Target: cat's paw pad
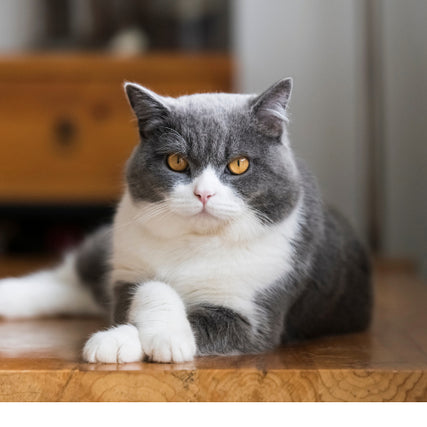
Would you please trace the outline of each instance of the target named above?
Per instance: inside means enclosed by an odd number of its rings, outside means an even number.
[[[85,361],[92,363],[127,363],[141,361],[143,354],[139,338],[138,331],[133,325],[121,325],[105,331],[98,332],[92,335],[86,343],[83,350],[83,357]]]
[[[145,336],[143,331],[141,331],[140,338],[144,354],[151,362],[170,363],[178,363],[192,361],[196,353],[196,344],[193,333],[190,328],[179,331],[165,331],[159,332],[154,335]]]

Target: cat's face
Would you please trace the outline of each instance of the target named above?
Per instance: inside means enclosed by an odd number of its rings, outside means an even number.
[[[176,99],[161,97],[137,85],[127,83],[126,90],[138,121],[141,139],[128,163],[127,170],[127,184],[133,201],[144,206],[150,218],[163,218],[165,223],[177,222],[188,231],[199,233],[212,233],[230,224],[245,221],[264,226],[281,221],[293,210],[299,195],[299,183],[296,169],[284,128],[286,119],[285,112],[290,93],[290,80],[283,80],[259,96],[224,94],[201,94],[182,97]]]

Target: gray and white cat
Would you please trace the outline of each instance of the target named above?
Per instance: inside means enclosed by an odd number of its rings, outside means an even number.
[[[286,110],[291,90],[291,79],[280,81],[260,95],[200,94],[175,98],[162,97],[136,84],[128,83],[124,87],[137,119],[141,141],[132,154],[126,166],[126,188],[111,227],[103,228],[90,237],[56,269],[40,272],[21,278],[0,280],[0,315],[11,318],[63,314],[111,313],[111,328],[93,334],[84,346],[83,357],[88,362],[120,363],[147,360],[159,362],[180,362],[192,360],[195,355],[252,353],[266,351],[291,340],[330,334],[363,330],[368,326],[371,312],[371,283],[369,262],[364,250],[343,218],[323,205],[315,181],[302,162],[295,160],[286,131]]]

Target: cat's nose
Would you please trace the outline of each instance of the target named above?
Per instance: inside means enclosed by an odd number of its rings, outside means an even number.
[[[196,190],[198,189],[194,190],[194,195],[201,201],[203,205],[207,205],[206,204],[210,198],[214,196],[216,194],[212,191],[206,190]]]

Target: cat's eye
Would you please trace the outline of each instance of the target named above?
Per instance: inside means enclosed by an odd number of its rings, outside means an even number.
[[[238,157],[230,162],[229,164],[228,162],[228,167],[229,171],[233,174],[238,175],[242,174],[248,170],[249,166],[249,159],[245,157]]]
[[[167,158],[167,163],[170,169],[176,172],[184,172],[188,167],[188,163],[186,159],[182,156],[179,154],[170,154]]]

